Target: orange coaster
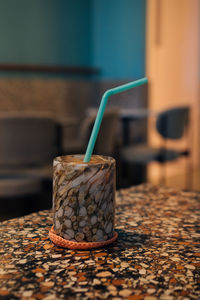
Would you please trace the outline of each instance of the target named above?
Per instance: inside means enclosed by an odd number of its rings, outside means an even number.
[[[58,246],[63,247],[61,248],[76,249],[89,249],[103,247],[109,244],[110,244],[116,240],[118,236],[118,232],[114,232],[114,237],[109,240],[101,242],[76,242],[67,240],[57,235],[54,230],[53,225],[51,229],[49,232],[49,236],[52,242]]]

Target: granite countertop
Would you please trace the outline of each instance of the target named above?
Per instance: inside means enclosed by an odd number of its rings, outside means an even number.
[[[45,299],[49,300],[60,299],[119,299],[123,298],[131,300],[143,299],[148,300],[161,299],[165,300],[176,299],[200,299],[200,251],[199,247],[200,235],[198,226],[199,224],[200,192],[184,191],[172,188],[158,187],[150,185],[143,185],[117,191],[116,228],[119,234],[118,240],[108,247],[89,251],[75,251],[58,248],[51,243],[48,237],[48,232],[52,224],[52,212],[44,211],[23,217],[2,222],[0,228],[1,243],[0,248],[0,299]]]

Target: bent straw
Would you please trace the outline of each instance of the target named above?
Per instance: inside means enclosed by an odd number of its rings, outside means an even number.
[[[115,94],[123,92],[130,89],[141,85],[147,83],[147,78],[145,77],[141,79],[136,81],[125,84],[118,87],[107,90],[104,94],[102,98],[98,112],[96,118],[93,128],[90,138],[87,148],[84,158],[84,162],[89,162],[91,158],[91,157],[95,144],[98,134],[102,120],[103,116],[106,106],[108,99],[110,96]]]

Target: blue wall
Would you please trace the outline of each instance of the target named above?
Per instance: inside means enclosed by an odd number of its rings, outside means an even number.
[[[145,72],[145,36],[146,0],[93,0],[93,22],[92,20],[93,27],[92,37],[93,51],[93,66],[100,66],[103,70],[103,76],[106,78],[138,78],[144,76]]]
[[[91,54],[90,35],[91,21],[89,8],[91,0],[4,0],[0,0],[0,63],[4,62],[15,63],[45,64],[78,65],[90,65]]]
[[[98,67],[102,70],[102,77],[115,79],[138,78],[144,76],[145,70],[145,0],[0,0],[0,63],[38,64],[91,66]]]

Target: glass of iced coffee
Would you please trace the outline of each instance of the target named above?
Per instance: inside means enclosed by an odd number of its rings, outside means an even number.
[[[59,243],[53,240],[51,234],[55,236],[62,241],[61,246],[65,244],[67,248],[80,248],[80,249],[103,246],[115,240],[118,235],[114,232],[115,214],[115,201],[116,179],[115,160],[110,157],[97,155],[93,155],[88,163],[83,162],[84,155],[68,155],[58,157],[54,159],[53,180],[53,227],[50,233],[50,237],[53,242],[57,244]]]

